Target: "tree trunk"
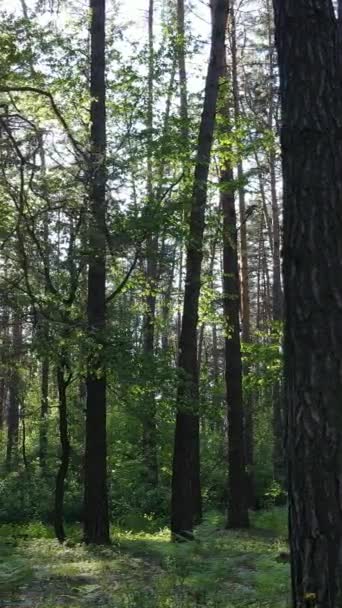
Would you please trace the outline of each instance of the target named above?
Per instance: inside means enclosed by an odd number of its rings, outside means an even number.
[[[90,28],[91,38],[91,67],[90,84],[91,106],[91,158],[89,176],[89,196],[91,211],[89,234],[90,256],[88,274],[88,298],[87,307],[89,332],[93,348],[89,356],[87,378],[85,473],[84,518],[84,538],[86,543],[103,544],[109,542],[109,531],[106,462],[107,457],[106,438],[106,363],[105,359],[106,325],[106,240],[105,233],[106,211],[106,123],[105,100],[105,0],[90,0],[91,20]]]
[[[48,442],[48,410],[49,406],[48,402],[49,390],[49,358],[44,356],[41,366],[41,403],[40,418],[39,441],[39,461],[42,471],[45,471],[46,467],[46,461]]]
[[[251,339],[250,315],[249,276],[246,211],[245,189],[243,183],[244,175],[242,158],[238,164],[238,178],[239,186],[238,190],[240,222],[240,248],[241,270],[241,307],[242,329],[242,341],[246,344],[250,343]],[[246,393],[244,413],[245,417],[244,423],[246,474],[247,489],[249,506],[253,507],[255,503],[254,462],[254,438],[253,405],[252,395]],[[234,118],[238,129],[241,117],[239,95],[238,62],[234,0],[231,0],[230,9],[231,35],[232,77],[234,109]],[[246,363],[243,368],[243,374],[247,375],[249,370]]]
[[[223,149],[220,174],[220,204],[223,216],[223,300],[225,331],[225,368],[228,438],[228,511],[227,528],[244,528],[249,526],[246,465],[242,376],[242,364],[240,334],[240,306],[241,300],[240,293],[238,255],[237,223],[235,206],[234,179],[233,170],[230,162],[227,158],[230,149]],[[230,122],[229,101],[225,93],[220,100],[221,128],[219,134],[230,133],[231,127]],[[225,53],[222,57],[223,68],[222,73],[224,81],[228,83],[229,76],[225,61]]]
[[[9,330],[8,326],[9,322],[9,318],[8,307],[4,304],[1,319],[1,343],[0,366],[0,432],[3,430],[6,416],[6,400],[8,389],[8,367],[9,345]]]
[[[318,608],[340,608],[342,604],[342,423],[341,405],[342,383],[342,282],[341,267],[342,245],[342,91],[337,24],[332,3],[328,0],[274,0],[275,17],[280,73],[282,107],[282,142],[284,185],[284,281],[285,303],[285,392],[288,417],[289,507],[293,602],[294,608],[303,608],[310,605],[309,601]]]
[[[65,482],[68,473],[70,454],[70,446],[68,432],[67,397],[67,388],[68,382],[65,378],[65,366],[62,362],[57,369],[57,381],[59,408],[59,431],[61,447],[61,461],[56,478],[55,495],[54,526],[56,538],[62,543],[65,539],[64,520],[64,504]]]
[[[146,480],[151,487],[156,487],[158,483],[157,433],[156,418],[156,408],[155,393],[153,387],[154,361],[155,323],[156,305],[156,297],[155,293],[157,276],[158,236],[153,228],[147,241],[146,262],[146,277],[148,294],[145,301],[146,309],[143,326],[143,348],[145,364],[144,374],[147,380],[147,387],[152,385],[152,389],[146,389],[144,396],[143,429],[143,451],[146,476]],[[148,137],[147,148],[147,204],[153,211],[154,203],[153,174],[153,109],[154,93],[153,89],[154,73],[154,0],[149,0],[148,25],[149,62],[148,77],[147,126]]]
[[[174,449],[173,464],[171,512],[171,528],[173,537],[192,537],[193,526],[201,519],[200,461],[199,444],[199,386],[197,352],[197,339],[198,309],[200,289],[204,225],[207,193],[207,184],[216,111],[219,77],[221,73],[220,62],[224,51],[225,33],[228,9],[227,0],[216,0],[213,7],[212,43],[206,83],[203,109],[199,133],[189,225],[189,238],[186,254],[186,277],[178,363],[179,381],[177,393],[177,410]]]
[[[45,472],[48,443],[48,417],[49,405],[48,401],[49,391],[49,370],[50,364],[48,351],[49,337],[49,322],[42,317],[40,321],[41,329],[41,336],[45,353],[42,358],[41,373],[41,403],[40,416],[39,439],[39,463],[43,473]],[[49,254],[49,213],[45,210],[43,221],[44,245],[44,251],[46,259],[47,269],[50,265]],[[43,131],[38,131],[37,136],[38,136],[39,152],[41,167],[41,173],[44,181],[46,174],[46,162]],[[21,4],[23,15],[26,20],[30,19],[28,8],[25,0],[21,0]],[[36,72],[33,59],[30,60],[30,70],[32,78],[36,77]],[[43,182],[44,198],[48,199],[48,195],[45,184]],[[48,286],[45,284],[45,291],[48,292]]]
[[[6,467],[8,471],[12,470],[17,462],[18,458],[19,425],[20,411],[20,399],[21,387],[20,362],[22,354],[22,324],[19,311],[15,310],[13,314],[12,345],[12,362],[9,383],[9,398],[7,424],[8,424],[7,437],[6,462]]]
[[[240,295],[239,286],[237,239],[235,204],[233,192],[228,189],[232,188],[233,178],[233,172],[231,168],[226,166],[222,171],[220,180],[221,188],[220,196],[223,215],[223,226],[224,246],[223,257],[224,313],[226,329],[225,348],[225,368],[228,415],[228,458],[229,480],[228,507],[228,516],[227,527],[236,528],[248,527],[249,523],[248,515],[246,470],[245,466],[243,398],[242,383],[242,369],[239,314]]]

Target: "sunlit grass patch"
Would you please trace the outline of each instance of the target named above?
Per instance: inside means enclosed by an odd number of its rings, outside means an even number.
[[[196,532],[194,542],[170,543],[170,530],[163,528],[154,533],[149,530],[133,531],[112,528],[112,545],[108,547],[86,546],[76,541],[80,538],[80,528],[74,527],[71,541],[62,545],[50,537],[51,529],[43,525],[0,527],[0,543],[3,548],[0,575],[0,582],[16,608],[27,603],[30,608],[95,608],[192,608],[196,606],[213,608],[287,608],[289,595],[289,565],[276,559],[280,552],[286,550],[286,532],[284,511],[278,510],[252,516],[253,527],[249,530],[239,531],[226,530],[224,516],[210,512]]]

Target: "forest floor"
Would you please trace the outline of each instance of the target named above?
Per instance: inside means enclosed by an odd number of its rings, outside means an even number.
[[[282,552],[286,551],[286,513],[279,508],[253,515],[253,527],[248,531],[224,531],[222,515],[210,514],[197,531],[196,541],[179,544],[170,544],[168,529],[153,533],[112,530],[113,545],[106,548],[86,547],[80,543],[80,531],[76,529],[69,530],[71,540],[61,546],[53,539],[52,530],[38,523],[0,526],[0,608],[190,608],[199,606],[210,608],[286,608],[289,604],[289,564],[282,559]]]

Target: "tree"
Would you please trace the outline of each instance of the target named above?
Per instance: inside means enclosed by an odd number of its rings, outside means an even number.
[[[200,291],[203,239],[208,176],[215,121],[219,79],[221,72],[222,49],[224,48],[228,9],[226,0],[215,0],[212,11],[212,31],[211,48],[197,148],[189,224],[189,234],[186,255],[186,274],[182,322],[179,347],[179,358],[178,362],[179,380],[177,396],[177,409],[173,463],[171,518],[171,529],[174,537],[183,536],[191,538],[194,524],[199,522],[201,518],[200,459],[199,448],[199,418],[198,414],[199,396],[199,388],[197,350],[198,307]]]
[[[91,150],[89,170],[89,197],[90,207],[88,287],[88,298],[87,307],[89,336],[91,341],[87,377],[86,426],[84,516],[84,538],[87,543],[102,544],[109,542],[108,502],[107,495],[106,402],[106,366],[105,355],[106,329],[106,149],[106,115],[105,98],[106,94],[105,75],[105,0],[90,0],[91,20],[90,28],[91,46],[90,90],[91,100],[91,125],[90,142]]]
[[[150,376],[153,369],[155,333],[156,299],[155,293],[158,267],[158,236],[152,229],[146,243],[146,277],[148,294],[146,298],[146,309],[143,326],[143,348],[146,367],[145,372],[146,376]],[[153,183],[153,142],[154,66],[154,0],[149,0],[148,23],[148,84],[147,119],[146,123],[147,131],[147,206],[153,210],[155,199]],[[146,475],[152,488],[158,485],[158,475],[156,412],[156,405],[154,388],[146,392],[147,402],[144,406],[143,423],[143,447]]]
[[[240,223],[240,232],[241,298],[241,308],[242,342],[248,345],[251,341],[250,285],[249,270],[246,204],[246,199],[244,179],[243,161],[241,157],[238,161],[237,174],[239,185],[238,192]],[[247,471],[246,480],[248,492],[248,500],[251,507],[255,506],[254,469],[254,440],[253,417],[253,404],[252,395],[247,395],[244,411],[244,419],[245,458]],[[235,126],[238,130],[242,118],[240,105],[237,38],[236,25],[235,2],[232,0],[230,6],[229,23],[231,63],[231,72]],[[245,362],[243,373],[248,374],[248,367]],[[227,167],[226,178],[230,178],[230,169]]]
[[[293,602],[294,607],[302,608],[312,602],[319,608],[336,608],[342,605],[342,510],[340,493],[342,466],[342,425],[341,408],[342,380],[340,372],[342,362],[341,341],[341,322],[342,282],[340,268],[342,245],[341,187],[342,159],[341,127],[342,123],[342,90],[339,55],[338,26],[332,2],[328,0],[317,0],[309,3],[304,0],[274,0],[282,108],[282,138],[284,198],[285,386],[286,405],[288,416],[287,446],[289,466],[289,509]]]
[[[228,434],[228,513],[227,528],[243,528],[249,526],[245,444],[241,346],[240,333],[240,306],[241,300],[239,276],[237,223],[235,205],[235,185],[232,164],[232,146],[223,143],[220,148],[221,155],[220,162],[220,203],[223,219],[223,299],[225,342],[225,372]],[[219,101],[219,114],[220,120],[218,132],[219,138],[228,140],[231,135],[230,100],[227,93],[228,89],[229,74],[226,64],[225,53],[222,57],[222,72],[221,93]]]
[[[20,405],[22,386],[20,371],[20,361],[22,356],[23,342],[23,331],[20,311],[17,307],[13,312],[12,323],[12,363],[9,384],[8,424],[6,458],[6,466],[9,471],[13,469],[17,464],[18,452],[19,430],[20,410]]]

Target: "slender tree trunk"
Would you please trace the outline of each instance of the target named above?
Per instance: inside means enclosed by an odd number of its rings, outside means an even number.
[[[19,425],[20,413],[20,401],[21,385],[20,362],[22,354],[22,323],[19,311],[15,310],[13,314],[12,345],[12,354],[13,358],[12,363],[9,384],[9,398],[7,424],[8,424],[7,435],[6,466],[8,471],[12,470],[17,462],[18,458]]]
[[[64,504],[65,482],[68,473],[70,454],[70,446],[68,432],[67,396],[67,388],[68,382],[65,377],[65,366],[62,362],[57,369],[57,380],[59,411],[59,431],[61,447],[61,462],[56,476],[55,497],[54,526],[56,538],[62,543],[65,539],[64,520]]]
[[[181,123],[180,134],[182,139],[183,159],[185,176],[189,178],[191,167],[189,126],[188,103],[187,81],[186,60],[185,12],[184,5],[184,0],[177,0],[177,49],[178,69],[179,83],[180,105],[180,113]],[[184,260],[184,247],[183,236],[178,247],[180,251],[179,258],[179,273],[178,296],[180,300],[182,295]],[[178,302],[179,307],[177,315],[177,347],[179,348],[181,335],[182,321],[181,302]],[[184,193],[183,218],[185,222],[189,211],[189,201],[190,195],[186,187]]]
[[[9,330],[8,326],[9,322],[8,306],[4,305],[1,320],[1,343],[0,366],[0,432],[3,430],[6,416],[6,400],[8,389],[8,367],[9,345]]]
[[[229,476],[228,511],[227,527],[240,528],[249,526],[244,442],[242,374],[239,313],[239,305],[240,301],[239,284],[236,219],[234,195],[226,186],[232,186],[233,178],[232,168],[226,167],[221,172],[221,192],[220,196],[223,214],[223,224],[224,246],[223,256],[224,276],[224,312],[226,328],[225,347],[225,357],[226,365],[225,369],[228,413],[228,454]]]
[[[48,419],[49,405],[48,401],[49,391],[49,368],[50,364],[48,351],[49,335],[49,325],[47,319],[41,318],[41,335],[43,347],[46,352],[43,356],[41,367],[41,403],[40,416],[39,439],[39,461],[42,471],[45,472],[46,466],[46,460],[48,444]],[[47,266],[49,269],[49,221],[48,212],[45,211],[43,221],[44,243],[44,249],[47,262]],[[46,160],[45,153],[43,132],[39,131],[38,136],[39,150],[42,176],[44,181],[46,175]],[[25,0],[21,0],[21,4],[23,15],[26,20],[30,19],[28,8]],[[30,69],[33,79],[36,75],[36,72],[33,60],[30,60]],[[44,195],[47,195],[45,184],[43,184],[44,191]],[[48,290],[46,287],[46,294]]]
[[[41,406],[40,415],[39,450],[39,462],[43,472],[46,468],[46,461],[48,442],[48,412],[49,406],[48,402],[49,390],[49,358],[44,356],[41,366]]]
[[[288,417],[289,507],[293,608],[303,608],[311,605],[320,608],[340,608],[342,604],[342,425],[341,405],[342,385],[342,282],[341,267],[342,245],[342,91],[337,24],[332,3],[328,0],[286,0],[274,0],[282,105],[282,142],[284,185],[284,202],[285,392]]]
[[[154,383],[150,381],[154,373],[154,352],[155,330],[156,298],[155,293],[157,278],[158,237],[154,228],[147,242],[146,263],[146,277],[148,294],[146,298],[146,312],[144,316],[143,331],[143,350],[146,367],[144,373],[148,380],[147,387]],[[146,391],[144,396],[143,429],[143,450],[146,474],[146,478],[150,486],[156,487],[158,482],[157,434],[155,393],[153,388]],[[149,0],[148,26],[149,59],[148,82],[147,125],[148,138],[147,149],[147,204],[153,209],[154,203],[153,172],[153,112],[154,92],[153,88],[154,72],[154,0]]]
[[[281,253],[279,209],[277,190],[276,167],[276,157],[274,145],[272,146],[269,155],[270,186],[271,192],[272,226],[272,256],[273,266],[272,271],[273,275],[272,288],[272,321],[279,324],[283,319],[283,297],[281,281]],[[282,385],[280,381],[276,381],[272,388],[273,418],[273,433],[274,437],[273,458],[274,479],[284,487],[286,484],[286,470],[284,444],[285,428],[284,424],[283,395]],[[268,25],[268,52],[269,74],[269,92],[268,125],[270,132],[274,132],[274,88],[275,84],[274,63],[274,46],[273,15],[270,0],[266,1]]]
[[[48,424],[49,402],[49,376],[50,372],[49,341],[49,322],[42,317],[40,322],[41,328],[41,336],[44,352],[41,365],[41,402],[40,417],[39,440],[39,461],[43,474],[46,469],[46,463],[48,444]],[[49,221],[48,212],[45,212],[43,221],[44,243],[44,249],[48,269],[50,265],[49,240]],[[39,134],[39,139],[41,166],[42,173],[44,179],[46,172],[46,160],[45,156],[43,136]],[[48,292],[48,288],[46,284],[45,289],[46,295]],[[31,72],[34,74],[33,67]]]
[[[177,409],[173,464],[171,514],[171,529],[174,537],[192,537],[193,527],[201,518],[200,460],[199,445],[199,387],[197,349],[198,308],[200,291],[203,239],[207,190],[207,184],[216,111],[219,79],[221,72],[220,62],[224,47],[228,8],[227,0],[216,0],[213,7],[212,46],[206,82],[204,102],[199,134],[189,226],[189,238],[186,255],[186,278],[178,364],[179,380],[177,395]]]
[[[176,266],[176,262],[177,244],[175,244],[173,252],[171,267],[169,270],[169,274],[167,286],[164,298],[162,310],[163,326],[162,341],[161,339],[163,353],[168,353],[170,342],[169,338],[170,330],[170,314],[172,311],[172,291],[174,283],[175,270]]]
[[[239,185],[238,191],[240,222],[240,248],[241,270],[241,298],[242,342],[246,344],[251,343],[249,276],[247,233],[246,210],[245,189],[243,183],[244,176],[243,163],[241,159],[238,164],[237,173]],[[254,433],[253,410],[253,402],[252,395],[246,394],[244,399],[245,403],[244,413],[245,443],[246,478],[249,506],[253,507],[255,503],[254,462]],[[237,127],[241,119],[239,88],[238,67],[238,59],[235,16],[235,5],[234,0],[231,0],[230,8],[231,38],[232,76],[234,111],[234,117]],[[247,375],[249,370],[247,363],[243,367],[243,374]]]
[[[261,164],[259,158],[258,152],[255,152],[255,159],[258,170],[259,189],[261,197],[262,205],[262,209],[264,216],[268,237],[270,249],[273,257],[273,235],[272,220],[268,209],[266,193],[265,192],[264,178]]]
[[[91,253],[88,272],[88,297],[87,308],[89,333],[94,347],[89,356],[87,378],[85,473],[84,518],[84,538],[87,543],[102,544],[109,542],[109,531],[106,462],[107,458],[106,433],[106,366],[105,355],[106,329],[106,240],[105,233],[106,211],[106,119],[105,96],[105,0],[90,0],[91,20],[90,26],[91,40],[91,69],[90,82],[91,106],[91,157],[89,181],[89,196],[91,211],[89,234],[90,249]]]
[[[245,444],[242,375],[242,363],[240,333],[240,306],[241,300],[239,275],[237,225],[235,205],[234,180],[233,169],[229,161],[223,153],[220,174],[220,204],[223,216],[223,301],[225,328],[225,369],[228,436],[228,511],[227,528],[243,528],[249,526]],[[222,95],[220,101],[220,115],[222,120],[221,133],[229,133],[231,129],[229,106],[229,101],[226,95]],[[223,81],[228,82],[229,76],[225,61],[225,52],[222,56],[223,67],[222,71]]]

